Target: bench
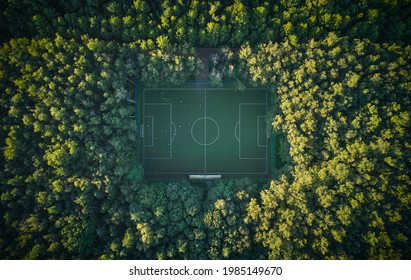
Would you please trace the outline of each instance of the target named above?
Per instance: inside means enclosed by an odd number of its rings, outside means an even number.
[[[189,175],[189,179],[192,180],[212,180],[221,179],[222,176],[219,174],[209,175],[211,174],[191,174],[193,175]]]

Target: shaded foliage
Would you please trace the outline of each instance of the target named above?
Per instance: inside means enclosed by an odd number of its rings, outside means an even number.
[[[273,64],[280,63],[278,68],[266,67],[272,65],[248,63],[250,76],[257,83],[267,83],[270,76],[275,81],[278,94],[281,100],[281,113],[276,115],[273,122],[275,128],[286,133],[290,146],[290,155],[294,164],[291,172],[272,182],[270,188],[261,193],[261,203],[254,200],[248,206],[248,220],[258,221],[257,238],[268,248],[270,258],[305,259],[317,258],[393,259],[410,257],[410,216],[411,198],[409,173],[410,163],[410,70],[411,48],[385,44],[381,45],[365,40],[339,38],[332,33],[321,41],[310,41],[307,45],[293,47],[287,42],[280,45],[272,44],[265,45],[255,53],[248,53],[247,61],[257,61],[263,57],[272,58]]]
[[[385,259],[410,258],[410,135],[410,1],[404,1],[282,1],[213,1],[149,0],[93,1],[12,0],[0,3],[0,29],[2,33],[0,56],[0,229],[0,258],[5,259],[291,259]],[[199,75],[202,68],[194,47],[220,47],[218,55],[211,58],[210,81],[217,86],[224,80],[234,80],[239,91],[251,86],[269,87],[274,102],[268,125],[277,137],[275,152],[277,161],[270,186],[248,180],[220,180],[200,187],[186,182],[146,182],[139,158],[138,130],[133,119],[135,112],[132,105],[134,81],[139,80],[149,85],[180,84]]]

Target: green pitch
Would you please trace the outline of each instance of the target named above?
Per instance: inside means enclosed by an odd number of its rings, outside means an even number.
[[[209,175],[219,174],[224,178],[239,178],[246,177],[263,179],[270,177],[271,138],[266,129],[266,118],[268,107],[268,95],[266,89],[249,89],[242,92],[229,88],[212,88],[202,84],[190,84],[179,87],[163,88],[151,88],[141,89],[139,93],[140,99],[139,106],[140,118],[141,156],[145,171],[145,178],[188,178],[190,174]]]

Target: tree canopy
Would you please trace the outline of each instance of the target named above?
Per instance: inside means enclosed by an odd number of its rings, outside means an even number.
[[[411,259],[410,101],[411,79],[411,1],[309,1],[303,0],[284,1],[234,0],[226,1],[138,0],[36,1],[14,0],[0,3],[0,29],[2,34],[0,52],[0,259],[389,259]],[[234,80],[239,89],[252,86],[267,87],[274,103],[269,113],[269,124],[276,140],[276,161],[271,182],[254,182],[248,179],[222,180],[200,185],[184,181],[146,182],[138,153],[139,147],[134,107],[127,101],[133,98],[134,82],[138,80],[150,86],[162,84],[181,84],[198,76],[204,68],[195,50],[202,47],[215,47],[220,50],[210,63],[210,82],[217,85],[224,80]]]

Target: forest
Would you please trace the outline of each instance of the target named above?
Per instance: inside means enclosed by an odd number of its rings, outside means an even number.
[[[411,55],[411,0],[212,0],[208,1],[192,0],[10,0],[0,2],[0,217],[0,259],[411,259],[411,137],[410,133]],[[275,101],[271,113],[273,132],[278,139],[277,163],[271,181],[256,182],[246,178],[235,180],[219,180],[200,185],[185,181],[147,181],[138,155],[137,128],[133,119],[134,107],[129,105],[131,81],[138,80],[149,85],[181,84],[201,71],[203,65],[195,52],[202,47],[219,48],[219,54],[211,66],[209,80],[216,84],[225,80],[235,80],[241,86],[267,87]]]

